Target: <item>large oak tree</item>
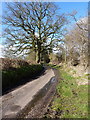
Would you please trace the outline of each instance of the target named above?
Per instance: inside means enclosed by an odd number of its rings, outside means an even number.
[[[22,2],[10,3],[11,2],[7,3],[7,8],[6,10],[8,11],[6,15],[4,12],[3,21],[4,25],[6,25],[4,28],[4,36],[6,39],[7,44],[8,42],[8,47],[12,49],[13,47],[14,49],[12,50],[16,53],[21,54],[24,50],[26,54],[29,54],[31,49],[35,52],[38,57],[37,61],[38,63],[41,62],[41,57],[45,50],[49,52],[53,50],[52,49],[57,42],[60,41],[62,34],[64,26],[66,22],[66,18],[65,18],[64,14],[60,14],[60,11],[58,12],[59,9],[57,7],[54,3],[46,2]]]

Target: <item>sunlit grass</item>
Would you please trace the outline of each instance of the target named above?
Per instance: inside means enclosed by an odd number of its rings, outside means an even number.
[[[76,82],[76,78],[72,76],[64,70],[60,68],[59,67],[60,74],[62,78],[57,86],[56,91],[57,89],[57,95],[54,100],[51,107],[52,110],[56,110],[56,111],[60,110],[62,111],[60,115],[59,113],[57,116],[59,118],[88,118],[88,85],[82,85],[78,86]],[[78,78],[79,79],[82,77]]]

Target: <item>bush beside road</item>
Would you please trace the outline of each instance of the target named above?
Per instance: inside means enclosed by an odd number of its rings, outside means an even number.
[[[9,67],[8,65],[8,69],[2,69],[2,92],[4,92],[16,86],[26,82],[30,80],[30,79],[35,77],[40,74],[43,70],[44,69],[42,65],[38,64],[35,65],[31,64],[33,65],[27,64],[29,65],[25,64],[24,65],[17,67]]]

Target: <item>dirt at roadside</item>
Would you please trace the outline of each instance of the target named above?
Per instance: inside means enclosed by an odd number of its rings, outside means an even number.
[[[37,102],[35,106],[28,114],[25,118],[42,118],[43,116],[47,111],[48,106],[50,103],[55,93],[55,83],[49,90],[47,94],[46,93],[46,97],[45,95],[41,100]]]

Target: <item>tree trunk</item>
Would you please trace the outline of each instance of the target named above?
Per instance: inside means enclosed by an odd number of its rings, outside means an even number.
[[[41,61],[40,52],[38,52],[38,58],[37,63],[40,63]]]
[[[40,63],[41,61],[41,45],[39,41],[38,42],[38,48],[37,53],[38,51],[37,56],[38,58],[37,63]]]

